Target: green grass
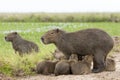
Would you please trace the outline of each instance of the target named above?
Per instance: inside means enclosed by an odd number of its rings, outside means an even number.
[[[14,23],[0,23],[0,50],[0,72],[1,72],[8,75],[16,75],[14,74],[20,71],[18,70],[22,70],[23,71],[25,75],[32,74],[34,73],[31,70],[31,68],[34,68],[37,63],[42,60],[46,57],[51,57],[51,52],[53,52],[55,48],[56,47],[52,44],[48,45],[44,45],[40,40],[40,37],[47,31],[54,28],[59,28],[70,32],[84,29],[89,28],[99,28],[104,30],[112,36],[120,36],[120,23],[109,23],[105,22],[97,23],[16,23],[12,22]],[[33,54],[23,56],[25,57],[20,57],[19,55],[14,53],[14,51],[10,42],[6,42],[4,39],[5,35],[12,31],[17,31],[23,38],[34,42],[37,43],[40,49],[40,52],[37,54]]]

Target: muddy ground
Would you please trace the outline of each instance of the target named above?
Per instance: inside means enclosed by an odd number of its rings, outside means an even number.
[[[49,76],[39,74],[39,75],[30,76],[20,77],[16,77],[13,79],[18,80],[120,80],[120,36],[118,40],[118,38],[115,38],[115,44],[114,48],[111,53],[112,53],[112,57],[113,57],[116,63],[116,70],[111,72],[103,71],[105,72],[97,73],[91,73],[87,75],[59,75],[61,76],[47,75]],[[5,79],[7,80],[13,80],[11,79]],[[0,80],[4,80],[4,79],[0,79]]]

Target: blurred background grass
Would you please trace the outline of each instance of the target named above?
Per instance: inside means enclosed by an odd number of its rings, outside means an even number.
[[[120,22],[120,13],[0,13],[0,22]]]

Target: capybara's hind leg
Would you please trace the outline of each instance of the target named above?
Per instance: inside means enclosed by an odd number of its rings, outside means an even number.
[[[93,70],[91,70],[95,73],[102,72],[105,68],[105,60],[106,56],[103,54],[106,54],[102,52],[104,51],[98,51],[98,52],[94,54],[93,62],[94,62],[93,66]]]

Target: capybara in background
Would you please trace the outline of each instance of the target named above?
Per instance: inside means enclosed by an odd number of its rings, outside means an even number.
[[[58,61],[41,61],[43,62],[39,62],[36,67],[36,72],[39,74],[49,75],[50,74],[54,74],[55,66],[56,65]]]
[[[86,55],[83,59],[82,61],[76,61],[78,60],[75,61],[74,59],[74,62],[70,62],[71,70],[72,74],[77,75],[82,75],[91,73],[91,62],[93,61],[93,57],[89,55]],[[72,59],[69,60],[72,61]]]
[[[61,60],[66,59],[65,55],[60,51],[57,49],[56,48],[53,54],[54,58],[58,60]]]
[[[56,64],[54,74],[55,72],[55,76],[62,75],[66,75],[71,74],[71,72],[70,65],[68,60],[62,60],[60,61]]]
[[[17,52],[21,55],[23,55],[23,53],[31,53],[32,51],[37,52],[39,52],[39,48],[38,47],[36,43],[35,45],[35,43],[24,39],[16,32],[11,32],[13,33],[9,33],[6,37],[5,35],[5,40],[9,42],[12,42],[13,49],[15,50],[15,54]]]
[[[114,42],[112,38],[104,31],[99,29],[86,29],[75,32],[72,32],[68,33],[62,30],[58,29],[55,29],[51,30],[45,33],[41,38],[42,42],[45,44],[47,44],[54,43],[59,50],[62,51],[67,58],[68,60],[70,56],[70,55],[76,53],[74,54],[78,54],[78,56],[92,55],[94,56],[93,59],[93,69],[92,71],[96,73],[101,72],[105,69],[105,61],[108,54],[111,50],[113,48]]]
[[[108,71],[115,71],[115,67],[116,65],[114,60],[109,58],[107,58],[106,61],[106,66],[105,70]]]

